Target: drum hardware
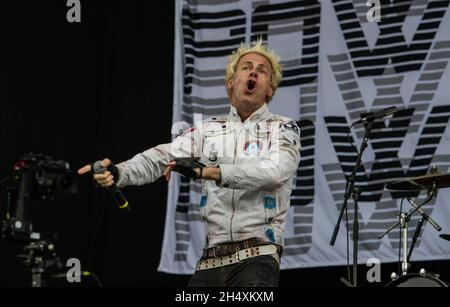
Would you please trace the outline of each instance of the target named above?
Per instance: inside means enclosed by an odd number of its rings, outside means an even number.
[[[420,276],[425,277],[429,276],[433,277],[437,279],[439,279],[440,275],[438,274],[433,274],[429,272],[428,272],[423,268],[421,268],[419,272]]]
[[[424,218],[420,218],[416,227],[415,233],[414,233],[409,251],[407,258],[407,263],[411,262],[410,261],[410,258],[412,254],[414,248],[421,231],[424,222]]]
[[[408,224],[410,217],[424,205],[433,199],[437,195],[437,190],[434,188],[433,190],[429,191],[427,199],[417,206],[413,201],[412,203],[415,208],[408,213],[402,211],[399,216],[399,220],[389,228],[381,235],[377,238],[379,239],[383,238],[387,234],[399,225],[400,225],[402,237],[402,250],[403,254],[402,269],[402,275],[406,275],[408,271],[409,267],[408,258],[409,260],[408,251],[408,241],[407,243],[408,235]],[[420,233],[420,229],[424,221],[418,223],[416,230],[415,235]],[[426,216],[425,220],[430,220],[431,218],[423,211],[422,215]]]
[[[419,275],[422,277],[431,277],[437,279],[439,279],[440,275],[438,274],[434,274],[427,271],[423,268],[421,268],[419,272]],[[392,281],[398,280],[399,278],[399,277],[396,272],[392,272],[390,277]],[[412,275],[411,273],[410,275]]]
[[[446,283],[438,279],[439,275],[426,272],[424,269],[421,269],[419,274],[415,273],[411,274],[403,275],[399,277],[394,273],[393,274],[394,278],[385,287],[449,287]]]
[[[427,189],[427,197],[422,203],[418,204],[411,198],[406,198],[413,208],[407,213],[402,211],[399,216],[399,221],[386,230],[383,234],[378,237],[380,239],[392,230],[398,225],[400,225],[402,237],[402,254],[401,277],[394,273],[391,274],[391,279],[394,281],[399,279],[404,276],[411,275],[404,284],[406,286],[408,285],[413,286],[418,280],[416,275],[407,273],[410,267],[410,258],[416,242],[422,227],[425,222],[429,222],[437,231],[442,231],[440,225],[431,218],[422,208],[426,204],[437,197],[438,188],[450,187],[450,174],[441,174],[433,167],[430,174],[388,184],[386,188],[393,190],[404,190],[409,191]],[[411,247],[408,253],[408,223],[411,217],[417,210],[422,216],[417,225],[412,241]],[[423,268],[418,276],[422,278],[426,278],[436,280],[435,284],[445,284],[438,280],[439,275],[426,272]]]

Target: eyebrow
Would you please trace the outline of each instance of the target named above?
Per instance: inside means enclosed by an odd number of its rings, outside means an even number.
[[[242,65],[247,64],[251,64],[253,67],[253,62],[249,61],[246,61],[241,63]],[[268,66],[264,64],[258,64],[257,67],[261,66],[265,68],[268,68]]]

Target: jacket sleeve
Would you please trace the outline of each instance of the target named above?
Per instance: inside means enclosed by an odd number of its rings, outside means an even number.
[[[184,157],[198,157],[199,147],[201,138],[199,130],[194,126],[181,135],[176,137],[171,143],[163,144],[156,146],[136,155],[130,159],[117,165],[119,172],[119,178],[116,184],[120,187],[131,185],[141,185],[154,182],[163,174],[167,163],[175,158]]]
[[[300,130],[295,122],[292,121],[286,124],[282,124],[272,133],[270,150],[267,157],[260,160],[258,164],[228,164],[224,164],[220,165],[221,173],[221,181],[218,186],[235,189],[262,190],[271,191],[280,187],[294,176],[297,170],[300,160]]]

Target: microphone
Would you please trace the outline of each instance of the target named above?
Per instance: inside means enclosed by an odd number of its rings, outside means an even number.
[[[107,188],[115,202],[121,209],[125,209],[129,210],[128,202],[127,200],[118,186],[114,183],[112,186],[108,187]],[[115,180],[118,178],[118,172],[117,167],[112,164],[108,167],[108,169],[103,166],[100,161],[96,161],[93,165],[93,172],[96,174],[100,174],[104,173],[109,169],[113,175]]]
[[[368,115],[362,118],[353,124],[353,125],[370,122],[370,121],[374,121],[374,120],[379,118],[383,118],[392,114],[398,111],[397,107],[393,106],[378,111],[369,113]]]

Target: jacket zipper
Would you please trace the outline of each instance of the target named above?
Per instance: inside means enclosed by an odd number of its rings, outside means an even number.
[[[233,233],[232,229],[233,219],[235,212],[235,208],[234,199],[235,189],[232,189],[232,214],[230,220],[230,238],[232,242],[233,240]],[[233,162],[233,166],[235,163],[237,151],[237,140],[238,136],[236,130],[234,132],[235,142],[234,153]]]

